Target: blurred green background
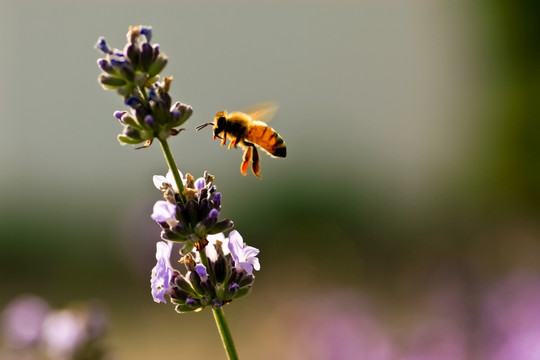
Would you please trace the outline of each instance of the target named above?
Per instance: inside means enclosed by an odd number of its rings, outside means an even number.
[[[145,151],[119,146],[115,136],[122,130],[112,112],[125,109],[115,91],[103,91],[97,81],[99,52],[92,48],[99,36],[104,35],[112,47],[123,47],[128,25],[153,25],[154,40],[170,60],[162,75],[173,75],[171,97],[193,106],[194,112],[183,133],[169,141],[182,171],[200,176],[205,169],[214,174],[223,198],[223,216],[231,218],[247,243],[260,249],[261,268],[252,294],[224,308],[242,359],[410,359],[435,343],[452,359],[487,359],[483,334],[483,304],[494,286],[519,272],[535,277],[540,270],[540,6],[538,2],[470,1],[274,1],[94,1],[5,1],[0,4],[0,307],[24,292],[40,295],[57,308],[75,301],[102,300],[109,308],[111,326],[107,343],[117,359],[149,359],[175,352],[171,358],[225,358],[210,310],[177,316],[171,305],[155,304],[150,294],[149,279],[160,229],[148,216],[161,193],[152,186],[152,174],[166,174],[166,165],[157,143]],[[277,101],[281,106],[271,125],[284,137],[289,151],[286,159],[261,158],[262,180],[240,174],[241,151],[221,148],[208,131],[195,133],[195,126],[211,120],[218,109],[238,110],[262,101]],[[433,319],[443,319],[420,332]],[[444,359],[434,354],[421,359]],[[439,332],[444,342],[432,340]]]

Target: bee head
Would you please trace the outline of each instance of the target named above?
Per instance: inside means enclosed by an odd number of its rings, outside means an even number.
[[[227,113],[225,111],[221,111],[216,114],[214,124],[214,135],[216,136],[224,130],[226,126],[226,117]]]

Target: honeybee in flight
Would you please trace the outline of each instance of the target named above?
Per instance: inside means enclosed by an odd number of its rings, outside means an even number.
[[[260,172],[259,155],[256,145],[264,150],[273,157],[286,157],[286,146],[284,140],[276,131],[266,124],[272,117],[277,109],[276,104],[269,103],[265,103],[252,108],[246,112],[233,112],[221,111],[217,112],[213,123],[207,123],[197,126],[197,132],[207,126],[213,126],[214,139],[221,138],[221,146],[225,145],[228,138],[231,140],[228,147],[229,150],[234,144],[235,149],[239,145],[244,149],[243,160],[240,168],[243,175],[245,176],[251,160],[252,162],[252,171],[257,177],[261,178]]]

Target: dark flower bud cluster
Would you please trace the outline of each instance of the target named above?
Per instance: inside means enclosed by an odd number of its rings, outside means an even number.
[[[162,228],[161,236],[163,240],[183,243],[182,254],[187,255],[195,245],[202,247],[206,245],[205,240],[208,235],[217,234],[232,228],[234,224],[230,219],[218,220],[218,216],[221,209],[221,193],[217,192],[214,183],[214,177],[206,171],[203,177],[196,180],[189,173],[183,181],[185,202],[182,201],[177,189],[173,186],[174,180],[170,172],[165,177],[156,175],[153,180],[156,187],[164,191],[164,199],[155,203],[152,217]]]
[[[208,306],[218,308],[250,293],[254,280],[253,270],[260,270],[259,260],[257,259],[258,249],[245,245],[241,236],[237,231],[232,231],[226,239],[222,233],[208,236],[206,247],[198,252],[190,252],[179,261],[186,266],[187,272],[184,276],[177,270],[172,268],[170,264],[170,252],[172,247],[170,242],[159,242],[156,257],[158,261],[152,272],[152,294],[156,302],[166,302],[164,295],[168,295],[179,313],[195,311],[199,311]],[[201,261],[201,257],[205,257],[205,261]]]
[[[165,77],[162,82],[158,82],[160,73],[167,63],[167,57],[159,52],[159,45],[150,43],[152,32],[151,27],[138,26],[130,27],[127,36],[128,41],[123,51],[110,48],[102,36],[98,41],[95,47],[106,54],[106,58],[98,59],[98,65],[103,72],[98,78],[99,83],[106,89],[115,89],[124,99],[125,104],[131,108],[131,113],[124,111],[117,111],[114,115],[125,128],[118,138],[121,144],[137,144],[144,143],[144,147],[150,146],[154,138],[164,140],[173,135],[177,135],[180,130],[176,129],[189,119],[193,111],[191,107],[176,101],[173,105],[169,92],[172,77]]]

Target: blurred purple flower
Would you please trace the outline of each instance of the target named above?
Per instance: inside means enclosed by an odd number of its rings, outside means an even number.
[[[295,297],[295,294],[289,294],[286,308],[273,316],[276,320],[281,322],[280,327],[284,330],[282,342],[282,348],[285,353],[276,353],[276,358],[291,359],[330,360],[349,360],[353,359],[372,360],[393,360],[392,349],[389,337],[379,324],[370,308],[366,306],[361,296],[353,292],[333,292],[327,288],[323,293],[317,293],[307,297]]]
[[[156,255],[157,265],[152,269],[151,282],[151,291],[154,301],[160,303],[158,302],[166,303],[165,296],[171,287],[170,283],[173,275],[173,269],[170,263],[170,257],[172,246],[169,242],[160,241],[156,245]]]
[[[85,321],[83,316],[77,312],[66,310],[53,312],[48,315],[43,325],[43,340],[45,344],[47,352],[52,358],[69,359],[79,346],[86,340],[85,325]]]
[[[502,280],[486,293],[482,315],[486,349],[486,359],[495,360],[533,360],[540,359],[540,277],[536,274],[513,274]]]
[[[254,270],[260,270],[260,264],[258,258],[256,257],[259,252],[259,250],[253,247],[245,245],[241,236],[238,231],[234,230],[229,233],[229,241],[228,246],[232,256],[235,261],[236,265],[244,269],[251,276]]]
[[[424,282],[425,290],[418,291],[418,299],[415,303],[413,311],[418,314],[414,318],[414,322],[406,324],[401,330],[399,342],[400,347],[399,355],[395,354],[394,359],[401,360],[464,360],[469,359],[470,343],[475,334],[470,328],[466,296],[468,295],[461,274],[452,270],[448,273],[444,268],[433,271]]]
[[[48,304],[40,297],[27,295],[14,300],[8,304],[3,313],[2,320],[2,325],[6,343],[10,347],[23,348],[35,345],[40,340],[42,327],[49,310]]]

